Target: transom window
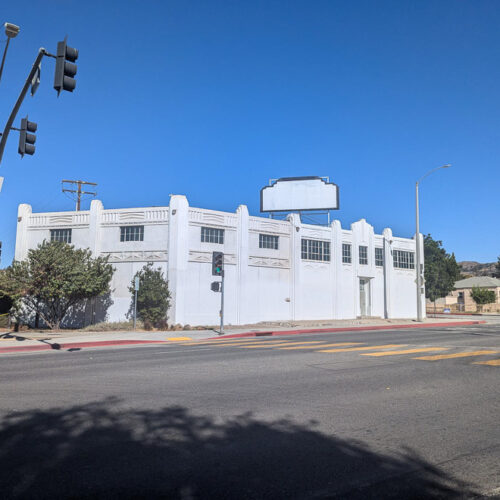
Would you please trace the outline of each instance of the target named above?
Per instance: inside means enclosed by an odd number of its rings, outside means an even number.
[[[206,227],[201,227],[201,242],[215,243],[220,244],[224,244],[224,230],[222,229]]]
[[[406,269],[415,269],[414,258],[414,252],[398,250],[393,250],[393,262],[395,268]]]
[[[144,241],[144,226],[124,226],[119,229],[121,230],[120,237],[120,242],[137,241]]]
[[[368,265],[368,247],[366,246],[359,246],[359,264],[362,265]]]
[[[263,248],[272,249],[278,250],[279,237],[274,235],[260,234],[259,235],[259,248]]]
[[[326,241],[311,240],[307,239],[301,239],[301,253],[302,259],[321,261],[330,261],[330,242]]]
[[[352,257],[351,244],[346,243],[342,243],[342,262],[345,263],[352,263]]]
[[[72,229],[52,229],[54,230],[50,230],[50,240],[51,242],[55,241],[60,242],[71,243]]]
[[[375,247],[375,265],[379,267],[383,267],[384,265],[384,255],[383,248],[379,247]]]

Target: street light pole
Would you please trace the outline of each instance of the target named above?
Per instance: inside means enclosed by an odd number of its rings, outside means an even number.
[[[416,233],[415,237],[416,241],[416,287],[417,309],[417,322],[423,322],[422,305],[422,289],[423,267],[421,262],[422,260],[421,256],[419,220],[419,184],[425,177],[438,170],[451,167],[451,164],[446,164],[429,171],[416,182],[415,194],[416,210]]]
[[[11,38],[15,38],[18,34],[20,30],[19,26],[17,26],[11,23],[5,23],[4,25],[5,29],[5,33],[7,37],[7,40],[3,55],[2,60],[0,67],[0,81],[1,79],[5,62],[6,56]]]

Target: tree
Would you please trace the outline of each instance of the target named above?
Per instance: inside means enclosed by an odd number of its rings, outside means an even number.
[[[29,250],[27,259],[23,261],[14,261],[12,265],[0,273],[0,295],[9,296],[14,302],[14,306],[18,311],[39,315],[50,329],[58,329],[66,315],[71,309],[88,299],[94,298],[109,292],[109,286],[114,270],[108,262],[108,257],[101,257],[93,258],[89,249],[76,249],[67,243],[59,242],[49,242],[43,241],[37,248]]]
[[[137,315],[143,322],[147,329],[152,327],[161,328],[165,327],[168,318],[167,314],[170,303],[171,294],[168,288],[168,282],[164,277],[161,269],[154,269],[152,264],[147,264],[141,270],[137,272],[132,281],[129,290],[132,295],[132,303],[131,308],[133,308],[135,289],[134,285],[135,277],[139,277],[139,288],[137,296]]]
[[[471,296],[474,301],[478,307],[478,311],[481,312],[484,304],[494,303],[496,300],[496,296],[495,291],[480,287],[472,287]]]
[[[496,271],[494,273],[494,277],[499,278],[500,280],[500,257],[499,255],[497,260],[496,267]]]
[[[426,295],[431,301],[436,301],[437,298],[446,297],[454,288],[454,283],[461,278],[460,268],[456,261],[454,254],[448,254],[442,246],[442,242],[435,240],[429,234],[424,237],[424,249],[425,267],[424,272]]]

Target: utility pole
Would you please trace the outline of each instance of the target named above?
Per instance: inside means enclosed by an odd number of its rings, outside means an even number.
[[[76,211],[81,211],[81,201],[82,195],[91,195],[95,196],[98,194],[95,192],[90,192],[82,191],[82,185],[88,185],[97,186],[97,183],[95,183],[79,180],[62,180],[62,192],[66,192],[76,194]],[[77,184],[77,189],[68,189],[65,187],[65,183],[73,184]]]

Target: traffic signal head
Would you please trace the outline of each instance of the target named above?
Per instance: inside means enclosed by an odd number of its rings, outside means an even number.
[[[78,58],[78,50],[67,45],[67,36],[64,41],[58,42],[57,49],[57,53],[54,83],[54,89],[56,89],[59,95],[60,91],[63,90],[73,92],[76,86],[76,81],[73,77],[77,74],[77,65],[73,64]]]
[[[223,252],[213,252],[212,267],[212,275],[219,276],[223,275],[223,264],[224,256]]]
[[[34,145],[36,141],[36,137],[33,133],[37,131],[37,123],[28,121],[28,117],[21,119],[21,124],[20,131],[18,152],[23,158],[24,154],[33,155],[36,149]]]

